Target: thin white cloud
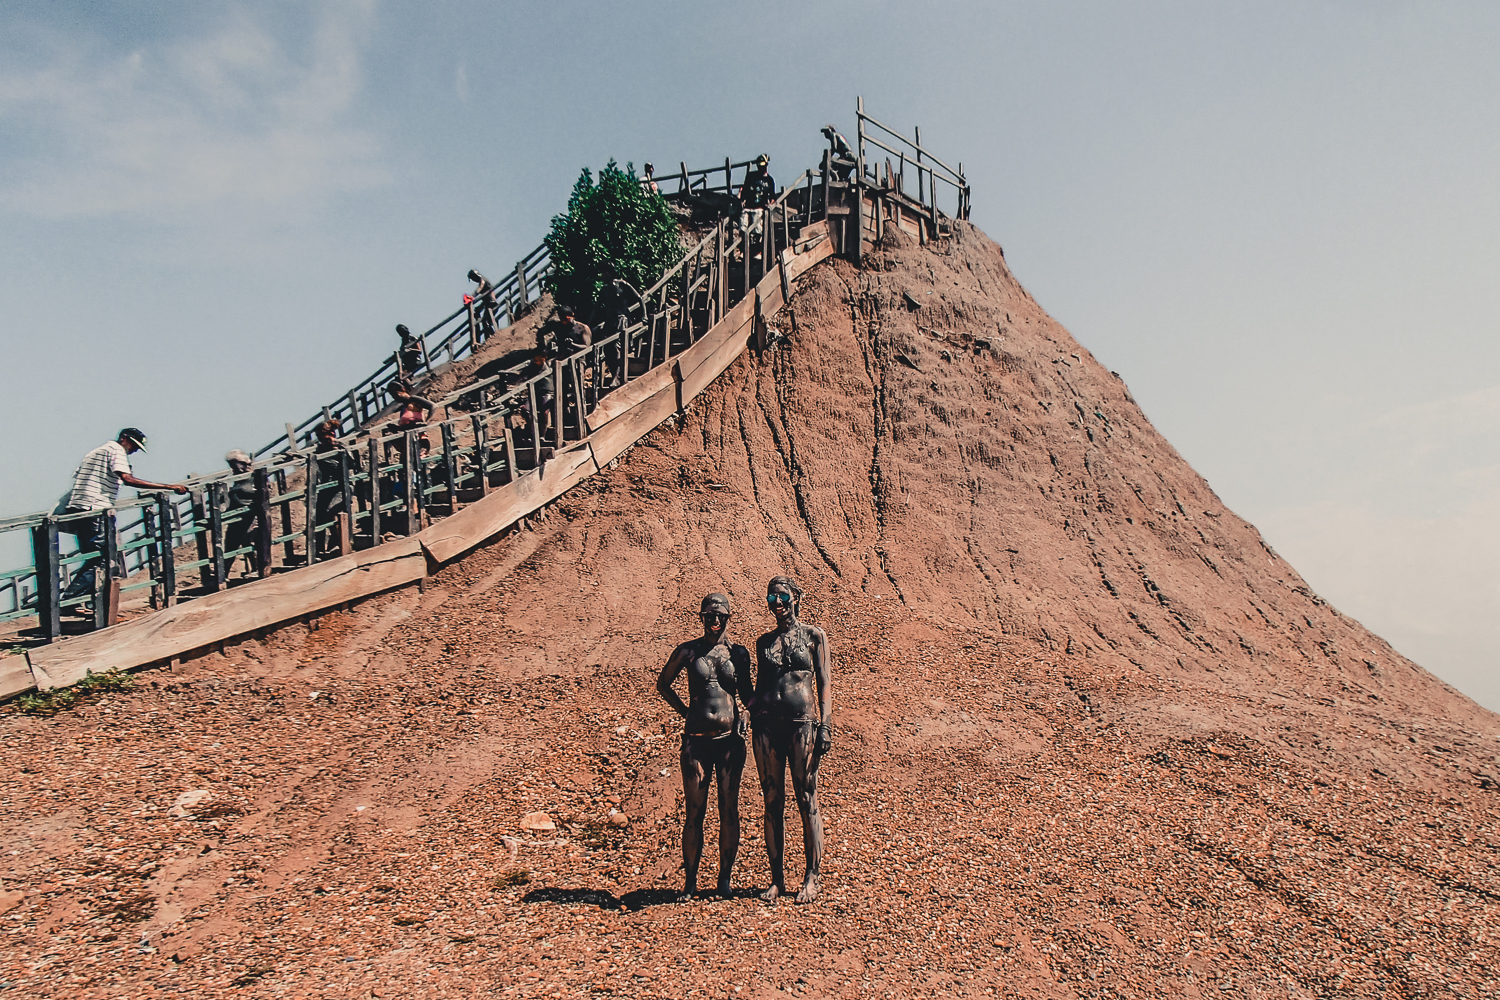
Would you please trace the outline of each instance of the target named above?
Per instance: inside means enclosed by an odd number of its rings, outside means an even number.
[[[124,213],[167,212],[217,204],[275,205],[380,185],[388,179],[378,136],[349,119],[362,85],[361,44],[372,14],[368,0],[326,6],[298,60],[272,31],[248,16],[236,15],[206,36],[176,38],[119,55],[94,39],[54,36],[41,40],[46,51],[22,53],[32,69],[0,71],[0,138],[8,151],[0,155],[0,209],[45,217],[89,217]]]

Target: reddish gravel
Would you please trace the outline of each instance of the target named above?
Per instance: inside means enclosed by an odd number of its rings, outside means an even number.
[[[730,996],[1493,996],[1500,907],[1500,723],[1318,598],[1152,429],[1127,392],[1028,297],[984,235],[965,226],[933,249],[891,243],[863,272],[836,261],[810,274],[777,325],[791,344],[737,363],[691,410],[533,522],[410,589],[138,678],[141,688],[53,718],[0,717],[5,863],[0,869],[3,986],[29,996]],[[680,879],[677,725],[651,683],[708,590],[732,595],[741,642],[770,626],[760,595],[768,577],[784,571],[806,584],[805,616],[827,630],[834,652],[836,743],[822,770],[829,843],[819,904],[766,906],[747,895],[767,881],[755,780],[745,781],[737,899],[666,903]],[[523,831],[521,817],[542,810],[558,829]],[[716,853],[711,810],[704,882],[711,884]]]

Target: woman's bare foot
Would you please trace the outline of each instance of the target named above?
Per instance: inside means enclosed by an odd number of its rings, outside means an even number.
[[[773,883],[769,888],[757,897],[764,902],[774,903],[784,892],[784,887]]]
[[[816,875],[809,875],[795,899],[796,904],[805,904],[813,902],[818,898],[820,888],[818,879]]]
[[[719,897],[727,899],[732,897],[732,892],[729,878],[719,879],[716,891]]]

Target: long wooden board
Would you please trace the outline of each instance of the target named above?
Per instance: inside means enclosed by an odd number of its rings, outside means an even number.
[[[421,579],[427,572],[427,560],[417,537],[409,537],[183,603],[105,630],[30,650],[27,654],[38,690],[46,690],[78,682],[89,672],[100,673],[113,668],[126,669],[165,659],[316,611]]]
[[[30,679],[40,691],[76,683],[90,672],[101,673],[112,668],[128,669],[165,659],[421,579],[434,566],[451,561],[552,500],[595,473],[705,389],[744,352],[754,332],[754,292],[729,311],[704,337],[674,359],[609,395],[590,416],[590,436],[459,512],[409,537],[180,604],[118,626],[28,651]],[[833,242],[825,238],[802,254],[786,254],[786,278],[794,279],[833,254]],[[784,305],[780,270],[773,267],[757,286],[765,316]],[[0,673],[0,698],[31,688],[18,664]]]

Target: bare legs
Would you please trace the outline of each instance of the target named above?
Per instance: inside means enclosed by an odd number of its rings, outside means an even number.
[[[816,791],[819,758],[815,752],[816,730],[813,724],[792,724],[785,733],[778,732],[774,722],[754,732],[754,751],[765,804],[764,833],[772,884],[760,898],[772,902],[786,892],[784,868],[784,832],[785,772],[790,763],[792,783],[802,821],[804,849],[807,864],[804,882],[796,898],[797,903],[807,903],[817,899],[823,840],[823,827]]]
[[[733,735],[722,740],[684,740],[680,761],[685,801],[685,817],[682,837],[685,877],[681,899],[686,901],[695,895],[704,839],[703,827],[710,784],[718,777],[720,867],[717,888],[719,896],[729,896],[731,874],[740,842],[739,794],[746,753],[743,740]]]

